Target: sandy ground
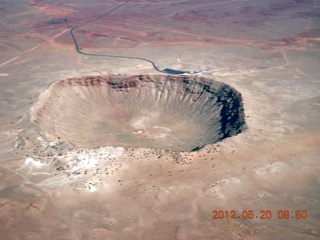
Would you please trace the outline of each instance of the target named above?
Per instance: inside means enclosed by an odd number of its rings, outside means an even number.
[[[31,1],[5,1],[1,4],[0,107],[0,239],[198,239],[319,239],[320,235],[320,167],[319,163],[320,151],[320,81],[319,77],[320,25],[320,1],[167,1],[132,1],[107,17],[78,29],[76,33],[82,49],[88,52],[142,57],[152,59],[160,69],[169,68],[188,71],[206,70],[205,76],[229,84],[242,94],[248,129],[243,133],[196,152],[175,153],[161,150],[103,147],[94,149],[78,148],[67,142],[50,142],[40,128],[30,121],[30,110],[40,94],[52,83],[67,77],[113,73],[131,74],[158,73],[145,61],[85,56],[76,53],[68,31],[74,26],[105,12],[120,3],[96,1],[89,5],[81,1]],[[219,209],[225,213],[217,219],[212,218]],[[272,213],[271,219],[262,219],[267,211]],[[251,210],[253,214],[252,220],[247,213]],[[235,210],[235,219],[229,216]]]

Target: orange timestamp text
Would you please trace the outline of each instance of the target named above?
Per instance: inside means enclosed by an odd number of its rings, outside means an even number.
[[[213,210],[212,213],[212,219],[272,219],[276,218],[277,219],[307,219],[308,217],[308,212],[305,210],[296,210],[292,211],[286,210],[279,210],[274,212],[271,210],[260,210],[260,212],[259,213],[252,210],[244,210],[240,211],[232,210]]]

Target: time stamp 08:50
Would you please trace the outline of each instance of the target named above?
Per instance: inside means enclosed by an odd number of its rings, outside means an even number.
[[[286,210],[279,210],[275,212],[274,212],[270,210],[260,210],[260,212],[255,212],[252,210],[243,210],[238,212],[235,210],[213,210],[212,213],[212,219],[265,219],[296,219],[300,220],[307,219],[308,217],[308,212],[305,210],[296,210],[292,211]]]

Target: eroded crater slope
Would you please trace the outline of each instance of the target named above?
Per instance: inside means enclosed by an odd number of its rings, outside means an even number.
[[[193,76],[145,75],[124,76],[120,75],[108,75],[106,76],[88,76],[63,79],[53,84],[41,95],[32,109],[32,120],[42,128],[52,140],[59,139],[66,140],[78,146],[91,148],[103,146],[130,147],[159,148],[174,151],[195,151],[208,144],[215,143],[223,139],[240,133],[245,127],[245,122],[241,94],[231,87],[225,84],[208,78]]]

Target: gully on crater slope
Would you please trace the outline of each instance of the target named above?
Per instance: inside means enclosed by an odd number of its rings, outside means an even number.
[[[144,75],[127,76],[123,75],[107,75],[105,76],[88,76],[68,78],[54,83],[41,95],[32,109],[32,121],[39,125],[53,141],[59,139],[68,141],[79,147],[93,148],[102,146],[156,148],[174,151],[192,151],[197,150],[208,144],[215,143],[225,138],[238,134],[245,129],[245,122],[241,94],[226,84],[207,78],[196,76]]]

